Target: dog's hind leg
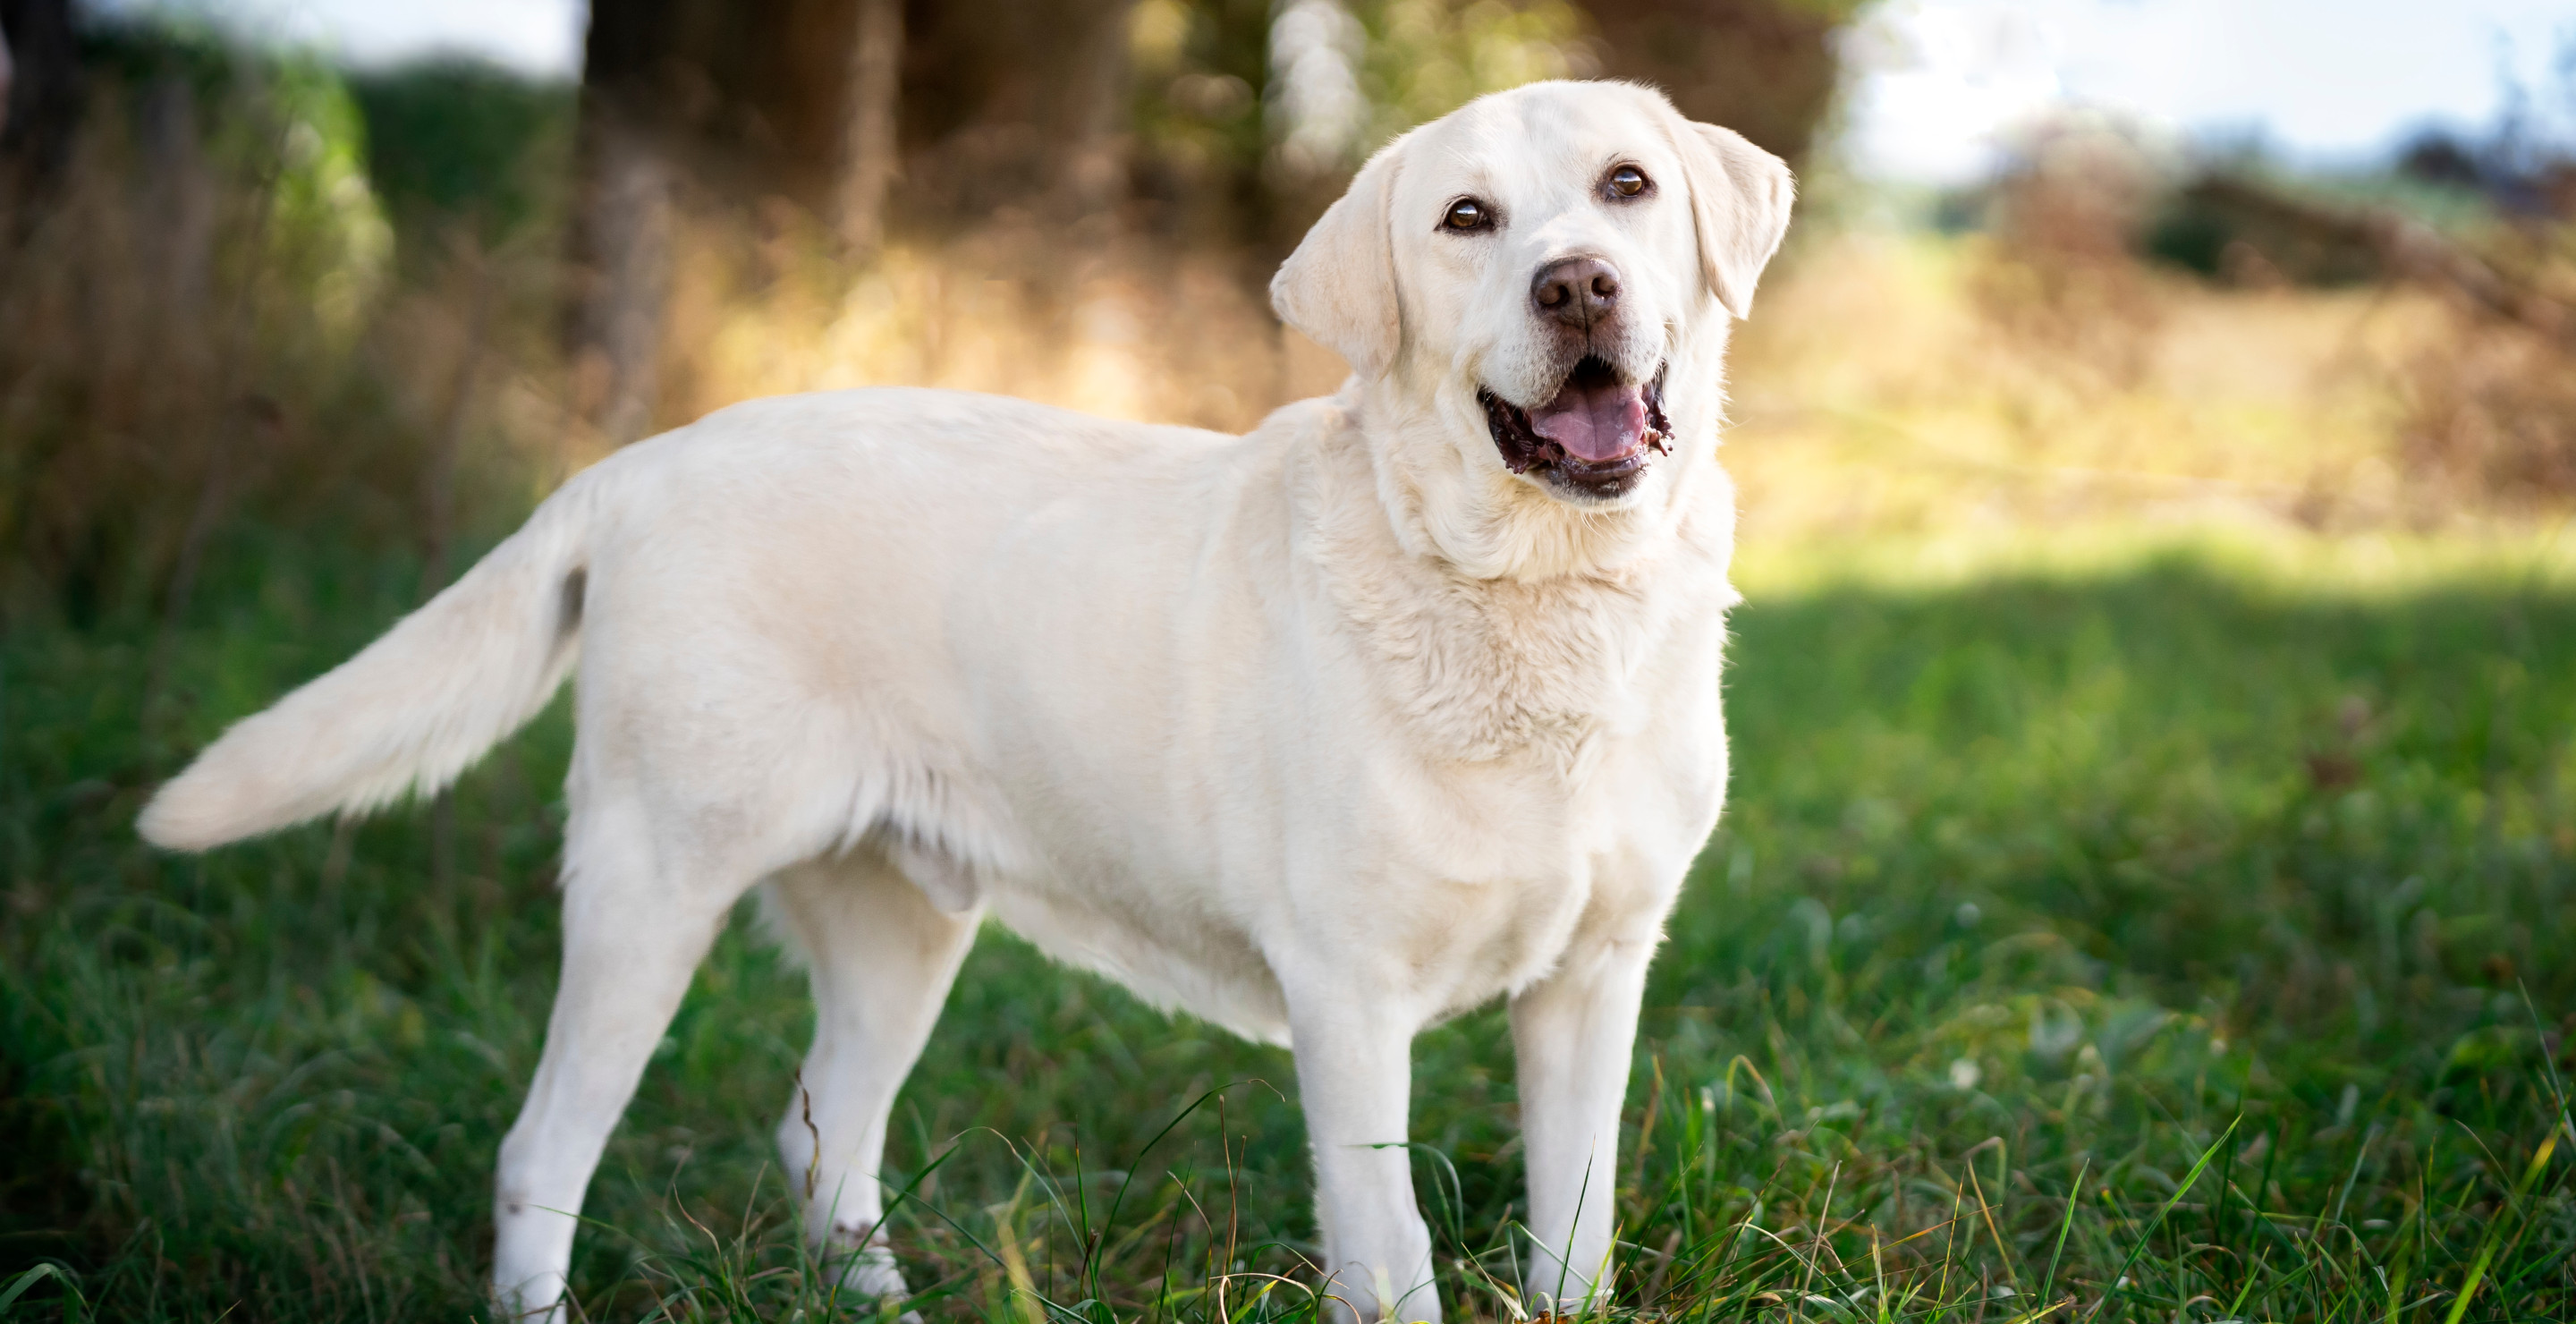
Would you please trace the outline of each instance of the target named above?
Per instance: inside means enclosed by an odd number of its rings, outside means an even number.
[[[494,1288],[505,1317],[554,1324],[565,1316],[562,1301],[578,1214],[603,1148],[728,911],[752,880],[735,860],[740,851],[695,844],[678,833],[655,830],[655,816],[623,798],[577,809],[568,835],[562,973],[539,1065],[520,1116],[502,1143],[496,1192]]]
[[[814,861],[774,876],[768,887],[772,921],[805,956],[818,1014],[814,1041],[779,1133],[786,1175],[804,1201],[808,1240],[835,1261],[845,1287],[875,1297],[899,1297],[906,1291],[881,1227],[885,1196],[879,1172],[893,1099],[927,1041],[954,977],[976,934],[980,912],[944,913],[876,850],[863,846],[842,857]]]

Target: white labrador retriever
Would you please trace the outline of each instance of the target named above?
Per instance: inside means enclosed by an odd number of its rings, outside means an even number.
[[[1686,870],[1718,817],[1727,769],[1718,685],[1735,493],[1716,461],[1727,337],[1788,223],[1793,182],[1781,161],[1629,84],[1548,82],[1484,98],[1377,153],[1275,277],[1275,309],[1354,368],[1339,395],[1282,408],[1246,437],[1094,419],[1004,398],[874,389],[750,402],[621,452],[574,479],[466,576],[354,659],[230,730],[146,809],[144,836],[189,851],[439,787],[538,710],[579,661],[561,984],[528,1102],[500,1148],[495,1291],[514,1310],[559,1317],[577,1214],[603,1145],[728,909],[755,884],[809,964],[820,1017],[799,1103],[779,1133],[789,1171],[810,1175],[809,1236],[848,1255],[853,1287],[899,1294],[877,1174],[890,1108],[987,913],[1059,958],[1257,1040],[1292,1045],[1317,1170],[1325,1288],[1360,1318],[1438,1319],[1430,1240],[1409,1182],[1409,1041],[1427,1024],[1500,995],[1510,998],[1528,1160],[1531,1306],[1587,1300],[1611,1252],[1614,1156],[1644,974]]]

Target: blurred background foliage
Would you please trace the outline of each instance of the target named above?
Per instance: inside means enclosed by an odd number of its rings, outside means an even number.
[[[1339,365],[1268,318],[1265,275],[1373,145],[1482,91],[1545,76],[1638,76],[1806,166],[1804,217],[1773,297],[1824,301],[1861,270],[1922,338],[1844,336],[1833,321],[1786,314],[1748,328],[1748,355],[1796,339],[1804,382],[1748,371],[1737,449],[1755,458],[1829,450],[1868,457],[1867,488],[1957,462],[1991,467],[2015,503],[2083,468],[2148,472],[2105,498],[2130,503],[2177,481],[2310,521],[2424,523],[2558,510],[2576,487],[2576,280],[2567,248],[2576,166],[2525,122],[2422,137],[2374,172],[2303,173],[2251,151],[2188,151],[2122,122],[2076,113],[2034,128],[1994,182],[1912,200],[1851,180],[1830,151],[1838,61],[1854,8],[1820,0],[1305,0],[1056,0],[1048,4],[662,0],[598,7],[578,88],[453,58],[350,73],[147,10],[74,24],[65,0],[11,0],[24,11],[3,152],[10,242],[0,534],[8,596],[90,612],[99,593],[165,599],[234,506],[339,495],[381,538],[419,537],[424,474],[539,488],[609,447],[748,395],[889,380],[1007,390],[1107,412],[1242,428],[1275,403],[1330,387]],[[1760,502],[1772,520],[1857,519],[1837,475]],[[2211,354],[2212,334],[2261,327],[2259,356]],[[2143,427],[2175,429],[2163,448],[2134,445]],[[2250,421],[2283,444],[2235,446]],[[2083,438],[2113,427],[2119,463]],[[47,58],[45,15],[70,35]]]
[[[1786,105],[1728,64],[1670,84],[1686,105],[1798,157],[1832,87],[1834,8],[1756,0],[1697,6],[1391,0],[1361,5],[1166,0],[902,5],[890,0],[669,1],[598,5],[579,88],[536,82],[460,58],[347,74],[310,56],[242,46],[202,22],[138,12],[78,20],[65,0],[22,0],[7,134],[9,389],[5,538],[12,595],[154,594],[220,522],[132,508],[145,492],[195,510],[271,499],[265,475],[347,474],[358,453],[309,454],[330,409],[380,401],[366,499],[402,504],[447,445],[515,444],[543,483],[583,457],[748,393],[861,380],[944,380],[1235,427],[1331,374],[1309,346],[1286,351],[1260,300],[1262,279],[1371,146],[1480,92],[1537,78],[1650,71],[1678,27],[1736,24],[1763,32],[1762,63],[1798,88]],[[1191,346],[1164,381],[1142,337]]]
[[[489,1160],[531,1065],[551,980],[561,709],[435,807],[182,862],[140,850],[131,814],[188,752],[414,606],[570,472],[622,443],[751,395],[889,382],[1003,391],[1121,416],[1239,429],[1344,372],[1267,312],[1267,275],[1374,145],[1483,91],[1549,76],[1642,78],[1800,165],[1803,217],[1737,344],[1727,462],[1743,489],[1734,802],[1676,923],[1641,1049],[1624,1310],[1776,1318],[1788,1285],[1921,1233],[1954,1303],[2025,1292],[2064,1230],[2087,1310],[2150,1317],[2111,1283],[2154,1208],[2240,1113],[2227,1190],[2134,1270],[2161,1320],[2233,1298],[2249,1318],[2374,1319],[2449,1307],[2493,1225],[2517,1232],[2469,1318],[2532,1318],[2567,1305],[2576,1211],[2547,1152],[2576,1004],[2576,559],[2559,534],[2576,502],[2576,162],[2525,120],[2423,137],[2373,169],[2308,171],[2252,150],[2188,149],[2099,114],[2035,124],[1993,180],[1927,194],[1852,179],[1832,150],[1858,6],[1825,0],[596,0],[579,83],[534,80],[462,58],[352,71],[153,10],[84,15],[65,0],[0,0],[12,71],[0,139],[0,804],[0,1270],[48,1258],[114,1317],[384,1318],[474,1311]],[[980,951],[906,1113],[905,1172],[977,1125],[1025,1149],[977,1148],[926,1188],[1017,1270],[925,1216],[900,1243],[955,1310],[1008,1319],[1093,1289],[1124,1319],[1233,1262],[1285,1270],[1309,1233],[1294,1111],[1253,1089],[1192,1138],[1138,1235],[1102,1244],[1057,1221],[1042,1183],[1125,1163],[1196,1092],[1284,1067],[997,942]],[[805,1033],[796,975],[739,932],[711,961],[604,1172],[578,1286],[603,1316],[790,1317],[794,1261],[766,1136]],[[1487,1013],[1426,1041],[1422,1132],[1458,1165],[1459,1266],[1507,1249],[1514,1147],[1498,1022]],[[1806,1258],[1700,1259],[1713,1210],[1826,1248]],[[1999,1142],[1998,1209],[1979,1244],[1942,1211]],[[1241,1255],[1187,1205],[1239,1202]],[[704,1239],[691,1208],[752,1210]],[[1199,1278],[1152,1263],[1168,1231]]]

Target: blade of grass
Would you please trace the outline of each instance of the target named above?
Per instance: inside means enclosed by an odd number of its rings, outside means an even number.
[[[5,1314],[23,1294],[44,1278],[50,1276],[63,1280],[68,1290],[69,1282],[58,1266],[50,1263],[40,1263],[17,1275],[4,1292],[0,1292],[0,1314]]]
[[[2187,1193],[2237,1128],[2242,1119],[2240,1115],[2200,1157],[2176,1191],[2159,1210],[2156,1216],[2142,1232],[2119,1269],[2113,1275],[2104,1295],[2087,1317],[2096,1316],[2121,1289],[2120,1285],[2145,1249],[2148,1242],[2165,1218]]]
[[[2009,1245],[2001,1235],[1994,1214],[1994,1206],[1983,1193],[1981,1180],[1974,1165],[1975,1154],[1991,1146],[1999,1152],[1999,1182],[2006,1179],[2009,1173],[2009,1152],[2001,1136],[1993,1137],[1973,1148],[1963,1157],[1970,1185],[1979,1199],[1979,1211],[1993,1241],[1996,1245],[2007,1283],[2018,1284],[2018,1276]]]
[[[1815,1227],[1813,1239],[1817,1246],[1822,1247],[1831,1216],[1832,1199],[1841,1171],[1841,1165],[1836,1163],[1829,1174],[1824,1200],[1814,1219]],[[1802,1275],[1798,1292],[1802,1300],[1808,1295],[1813,1279],[1814,1263],[1811,1259]]]
[[[2508,1212],[2492,1222],[2482,1240],[2480,1249],[2445,1320],[2445,1324],[2459,1324],[2480,1287],[2494,1255],[2503,1228],[2513,1220]],[[2508,1207],[2508,1211],[2518,1211],[2524,1196],[2547,1166],[2560,1136],[2553,1130],[2544,1139],[2517,1185]]]
[[[2071,1230],[2080,1197],[2083,1181],[2089,1169],[2089,1155],[2083,1161],[2068,1195],[2065,1214],[2040,1293],[2040,1301],[2043,1306],[2053,1300],[2053,1286],[2066,1241]]]

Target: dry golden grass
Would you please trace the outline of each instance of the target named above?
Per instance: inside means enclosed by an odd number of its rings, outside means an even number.
[[[2420,439],[2428,398],[2490,403],[2509,356],[2488,347],[2463,315],[2427,295],[2387,290],[2228,290],[2136,265],[2068,276],[1983,237],[1856,231],[1819,237],[1784,258],[1737,340],[1726,462],[1743,489],[1746,574],[1773,581],[1844,569],[1870,547],[1879,572],[1963,572],[1997,562],[2131,557],[2142,543],[2223,535],[2252,554],[2376,577],[2364,567],[2542,546],[2563,512],[2546,500],[2495,501],[2473,478],[2427,460]],[[687,418],[738,399],[790,391],[889,383],[1003,392],[1108,415],[1240,431],[1276,405],[1335,389],[1344,371],[1338,358],[1273,322],[1244,258],[1171,252],[1133,238],[1102,238],[1078,253],[1026,222],[993,226],[939,248],[899,247],[846,290],[816,258],[772,259],[787,274],[754,293],[726,293],[730,266],[713,240],[697,242],[675,299],[675,342],[704,348],[666,363],[665,415]],[[2486,376],[2452,375],[2471,351]]]
[[[1939,529],[1949,523],[2042,522],[2240,506],[2272,517],[2366,525],[2408,516],[2397,479],[2402,401],[2391,376],[2404,357],[2447,329],[2446,313],[2429,299],[2373,292],[2225,291],[2142,273],[2152,307],[2139,328],[2104,327],[2094,338],[2143,363],[2135,374],[2109,373],[2089,353],[2025,331],[1993,312],[1992,272],[2014,268],[1982,239],[1859,233],[1829,238],[1786,261],[1738,338],[1728,459],[1770,534]],[[1280,403],[1334,389],[1343,371],[1337,358],[1274,324],[1243,261],[1115,238],[1070,255],[1028,229],[993,228],[940,249],[898,248],[834,302],[812,281],[782,281],[751,297],[725,297],[722,261],[702,254],[679,283],[673,343],[702,347],[676,356],[664,412],[681,418],[753,396],[876,383],[1004,392],[1115,416],[1240,430]]]
[[[2106,565],[2135,560],[2145,549],[2194,542],[2314,583],[2391,584],[2483,565],[2501,574],[2564,577],[2576,563],[2576,540],[2560,538],[2570,510],[2565,486],[2498,485],[2480,468],[2504,448],[2436,454],[2422,442],[2427,418],[2454,409],[2482,441],[2507,426],[2552,427],[2548,412],[2517,408],[2550,393],[2549,356],[2495,343],[2501,333],[2431,296],[2402,290],[2231,290],[2134,267],[2126,321],[2051,341],[1995,303],[2018,260],[1985,238],[1853,233],[1816,243],[1776,280],[1738,339],[1727,462],[1744,493],[1740,580],[1773,585],[1843,575],[1957,580],[2002,567]]]
[[[1726,442],[1730,466],[1745,487],[1749,536],[1768,541],[1838,540],[1856,536],[2209,519],[2347,529],[2421,524],[2440,515],[2411,504],[2400,467],[2398,366],[2446,327],[2449,315],[2429,298],[2372,291],[2228,291],[2143,272],[2137,322],[2075,343],[2024,334],[1971,288],[2013,262],[1983,240],[1862,234],[1821,243],[1772,288],[1739,341],[1735,367],[1737,425]],[[2106,371],[2096,345],[2112,339],[2135,371]]]
[[[1339,359],[1277,326],[1261,297],[1261,276],[1234,255],[1179,252],[1137,237],[1107,236],[1072,251],[1025,223],[1004,223],[936,249],[896,248],[834,300],[820,294],[838,281],[787,281],[758,298],[727,300],[711,291],[723,280],[715,262],[703,261],[681,281],[678,340],[704,344],[679,414],[694,414],[733,400],[794,391],[895,384],[1007,393],[1104,415],[1242,431],[1280,403],[1333,390],[1344,373]]]

